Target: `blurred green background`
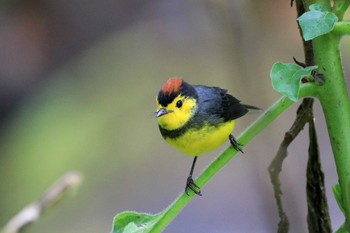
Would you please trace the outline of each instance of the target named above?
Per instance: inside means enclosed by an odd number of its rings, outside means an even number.
[[[79,233],[109,232],[114,215],[125,210],[155,213],[167,207],[183,189],[193,159],[173,149],[161,138],[155,117],[155,97],[163,82],[171,76],[182,76],[188,83],[221,86],[245,103],[266,109],[281,96],[272,89],[269,77],[269,70],[275,61],[292,62],[292,56],[303,61],[303,49],[296,22],[295,8],[290,8],[290,1],[217,0],[191,1],[168,1],[106,0],[70,1],[56,0],[38,1],[1,1],[0,11],[0,226],[2,226],[23,207],[36,199],[57,179],[68,171],[77,171],[84,175],[84,181],[75,194],[51,208],[35,223],[25,230],[30,233]],[[196,197],[164,232],[275,232],[278,221],[276,208],[267,170],[285,132],[293,124],[297,103],[247,146],[244,155],[236,156],[203,190],[203,197]],[[306,232],[305,172],[307,157],[307,131],[303,131],[292,145],[282,171],[282,183],[284,204],[291,223],[290,232]],[[331,186],[338,182],[321,107],[315,102],[315,115],[333,226],[335,229],[344,221],[331,192]],[[226,146],[201,157],[196,167],[195,176],[213,160]],[[233,135],[238,134],[259,115],[253,113],[239,120]],[[349,74],[349,41],[344,40],[342,46],[344,66]]]

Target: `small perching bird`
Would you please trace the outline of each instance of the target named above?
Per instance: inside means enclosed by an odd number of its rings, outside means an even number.
[[[261,109],[248,105],[241,104],[239,100],[226,92],[228,91],[217,87],[210,87],[202,85],[190,85],[181,78],[174,77],[169,79],[164,83],[159,92],[157,98],[157,107],[156,118],[157,116],[160,131],[164,139],[171,145],[180,151],[186,154],[194,157],[189,176],[187,180],[185,191],[188,194],[189,189],[198,195],[201,195],[200,189],[195,183],[192,178],[195,165],[198,156],[202,154],[207,153],[219,147],[228,139],[234,148],[238,151],[243,152],[239,144],[231,134],[235,125],[235,119],[244,116],[250,109],[257,110]]]

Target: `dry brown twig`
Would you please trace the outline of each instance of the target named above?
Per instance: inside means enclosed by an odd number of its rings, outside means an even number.
[[[65,194],[69,191],[77,187],[82,181],[82,175],[76,172],[68,172],[59,179],[37,200],[25,207],[17,214],[11,219],[8,222],[5,226],[1,231],[1,233],[17,233],[26,226],[34,222],[39,219],[40,215],[49,207],[58,202],[63,196]]]

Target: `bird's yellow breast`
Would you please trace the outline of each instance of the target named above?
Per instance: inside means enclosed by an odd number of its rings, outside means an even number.
[[[216,126],[205,125],[199,129],[191,129],[187,130],[184,134],[176,138],[166,138],[166,141],[174,147],[184,153],[193,156],[197,156],[211,151],[217,148],[223,144],[227,140],[233,129],[235,125],[235,120],[234,120],[223,123]]]

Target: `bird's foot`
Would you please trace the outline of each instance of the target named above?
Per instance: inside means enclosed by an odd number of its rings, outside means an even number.
[[[229,140],[234,149],[241,152],[242,153],[244,153],[241,147],[242,146],[244,146],[238,142],[234,137],[234,136],[230,134],[229,136]]]
[[[200,189],[200,187],[199,186],[195,184],[194,179],[193,181],[191,174],[187,179],[185,190],[185,192],[188,196],[189,195],[188,191],[191,190],[197,195],[202,196]]]

